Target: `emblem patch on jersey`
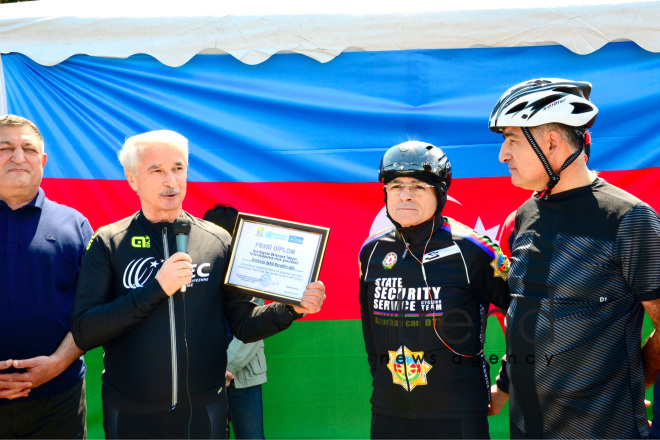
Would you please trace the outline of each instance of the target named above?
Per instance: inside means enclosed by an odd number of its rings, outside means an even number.
[[[412,352],[406,346],[402,346],[396,351],[388,351],[389,355],[389,361],[387,365],[388,369],[392,372],[393,383],[401,386],[407,391],[412,391],[416,386],[423,385],[427,385],[427,373],[433,367],[424,360],[424,351]]]
[[[510,264],[508,257],[498,250],[495,254],[495,259],[489,264],[493,267],[494,271],[494,277],[500,277],[506,281],[508,277],[509,270]]]
[[[396,263],[398,259],[397,255],[393,252],[389,252],[385,257],[382,262],[382,266],[386,269],[391,269]]]

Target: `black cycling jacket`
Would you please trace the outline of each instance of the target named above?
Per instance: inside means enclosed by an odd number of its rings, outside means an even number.
[[[168,298],[155,277],[163,261],[177,250],[171,223],[150,223],[140,211],[132,216],[100,229],[91,240],[82,265],[77,288],[72,327],[72,332],[77,345],[85,351],[102,345],[104,349],[103,397],[120,411],[143,412],[167,410],[180,404],[189,405],[184,385],[187,380],[193,405],[205,405],[218,398],[224,387],[226,363],[227,322],[233,335],[245,342],[260,340],[287,328],[294,320],[283,304],[276,303],[259,307],[246,296],[223,291],[220,285],[227,260],[230,235],[221,228],[183,212],[191,225],[188,242],[188,253],[193,260],[194,275],[185,295],[179,292]]]
[[[416,227],[396,231],[394,227],[368,238],[360,252],[360,299],[363,333],[374,385],[371,401],[373,413],[403,418],[473,418],[486,416],[490,397],[489,390],[488,361],[482,354],[488,309],[491,302],[505,309],[509,302],[509,290],[505,280],[509,262],[494,243],[458,222],[446,217],[437,222],[430,221]],[[402,233],[406,235],[411,249],[406,248]],[[436,333],[433,326],[434,307],[436,318]],[[427,285],[420,261],[424,263]]]

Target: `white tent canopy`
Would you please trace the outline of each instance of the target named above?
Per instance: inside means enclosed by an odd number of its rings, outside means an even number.
[[[328,62],[344,51],[371,51],[487,47],[505,47],[559,44],[578,54],[591,53],[609,42],[631,40],[647,51],[660,52],[660,1],[571,5],[569,0],[552,2],[557,7],[528,7],[534,3],[514,0],[496,3],[498,7],[508,6],[512,9],[490,9],[486,6],[465,1],[446,6],[447,2],[411,1],[391,3],[332,2],[322,5],[302,5],[292,0],[256,7],[249,2],[239,5],[189,0],[183,2],[119,1],[109,2],[52,0],[0,5],[0,52],[19,52],[44,65],[54,65],[76,54],[123,58],[139,53],[149,54],[167,66],[180,67],[198,53],[227,53],[247,64],[259,64],[277,53],[300,53],[321,62]]]
[[[49,156],[43,186],[50,199],[79,210],[96,229],[135,213],[140,204],[126,180],[116,155],[127,136],[159,129],[175,130],[190,139],[190,165],[185,210],[199,217],[216,202],[230,203],[244,212],[332,228],[321,276],[329,295],[322,313],[266,343],[270,347],[269,370],[277,373],[264,391],[269,438],[364,438],[369,433],[371,380],[360,330],[356,258],[372,225],[382,225],[383,192],[376,180],[381,157],[388,147],[411,139],[440,145],[451,159],[454,181],[446,215],[495,239],[505,217],[531,196],[529,191],[512,188],[507,166],[497,161],[502,138],[487,129],[488,116],[501,93],[521,81],[544,76],[592,81],[599,112],[589,165],[612,184],[622,187],[660,211],[660,133],[657,129],[660,114],[660,1],[630,2],[619,0],[550,0],[536,5],[533,0],[455,0],[311,0],[278,0],[256,6],[247,1],[160,0],[43,0],[0,6],[0,115],[9,112],[29,118],[41,128]],[[88,390],[90,437],[101,436],[100,351],[91,354]],[[493,353],[503,354],[498,345],[489,345],[489,364]],[[493,425],[506,429],[505,413]],[[503,438],[508,432],[494,431],[493,438]],[[231,54],[197,56],[201,53]]]

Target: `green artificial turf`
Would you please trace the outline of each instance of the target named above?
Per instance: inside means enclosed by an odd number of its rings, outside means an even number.
[[[304,321],[295,323],[286,331],[266,340],[266,353],[268,368],[268,381],[263,387],[266,438],[306,438],[368,438],[371,417],[369,400],[371,391],[371,382],[359,320],[343,320],[339,321]],[[102,349],[95,349],[86,354],[87,368],[88,439],[103,438],[101,394]],[[504,338],[498,322],[494,317],[489,317],[485,356],[491,360],[500,359],[505,349]],[[500,415],[489,418],[492,439],[509,438],[508,404]],[[644,338],[650,333],[652,326],[650,319],[645,317]],[[499,369],[499,365],[491,365],[491,379],[495,379]],[[651,400],[652,389],[648,389],[646,398]]]

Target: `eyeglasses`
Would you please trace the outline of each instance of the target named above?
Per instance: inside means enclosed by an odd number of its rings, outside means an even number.
[[[404,188],[408,188],[410,192],[413,196],[420,196],[429,192],[430,192],[430,188],[434,188],[434,185],[427,184],[420,182],[416,182],[408,184],[393,182],[385,185],[385,191],[389,194],[395,196],[400,195],[404,189]]]

